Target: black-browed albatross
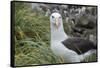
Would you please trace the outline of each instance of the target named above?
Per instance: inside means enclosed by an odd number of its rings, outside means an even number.
[[[71,63],[72,62],[79,62],[83,61],[86,57],[92,55],[90,54],[96,53],[96,47],[93,43],[93,42],[90,41],[82,38],[76,37],[71,37],[67,35],[64,31],[62,19],[62,16],[57,12],[55,12],[51,14],[50,19],[51,33],[51,48],[54,54],[60,57],[63,57],[64,61],[67,62]]]

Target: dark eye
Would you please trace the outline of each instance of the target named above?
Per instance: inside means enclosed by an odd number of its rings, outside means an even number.
[[[54,18],[54,16],[51,17]]]

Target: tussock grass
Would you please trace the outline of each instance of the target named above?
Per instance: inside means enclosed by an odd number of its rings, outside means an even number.
[[[15,64],[16,66],[31,65],[47,64],[51,64],[60,63],[61,61],[61,60],[53,54],[50,48],[50,28],[49,17],[46,17],[41,14],[42,15],[40,15],[33,11],[32,13],[31,7],[30,9],[28,5],[27,7],[27,4],[16,3],[15,6],[15,38],[14,36],[15,40]]]

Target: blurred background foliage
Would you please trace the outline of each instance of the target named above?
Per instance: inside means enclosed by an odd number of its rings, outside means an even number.
[[[50,47],[50,24],[49,20],[50,14],[47,15],[47,13],[44,11],[39,9],[38,11],[37,8],[34,8],[33,10],[31,3],[17,2],[15,4],[15,23],[14,21],[15,25],[14,27],[15,31],[14,38],[15,43],[14,47],[15,45],[15,66],[34,65],[49,64],[64,63],[64,62],[63,58],[60,58],[54,55],[51,50]],[[73,25],[74,27],[73,23],[67,23],[72,21],[68,20],[66,24],[66,18],[63,17],[64,26],[65,32],[69,34],[70,36],[74,36],[74,32],[72,30]],[[96,56],[93,56],[91,60],[91,57],[89,61],[89,59],[87,60],[86,58],[86,62],[91,61],[92,61],[96,60]],[[86,37],[83,33],[81,36],[82,37]],[[96,33],[94,33],[96,30],[94,28],[94,32],[93,32],[95,35],[96,37]],[[84,17],[80,18],[83,19],[83,18]],[[91,34],[90,32],[89,36]],[[88,32],[90,31],[85,31]],[[46,11],[48,11],[47,9]],[[44,14],[46,13],[46,15]]]

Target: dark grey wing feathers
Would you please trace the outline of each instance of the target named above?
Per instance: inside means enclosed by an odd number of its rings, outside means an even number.
[[[88,51],[89,50],[93,49],[97,49],[96,46],[95,44],[94,46],[94,43],[88,40],[83,39],[78,37],[73,37],[75,38],[69,38],[61,42],[64,44],[65,48],[66,47],[78,53],[78,54],[82,54]]]

